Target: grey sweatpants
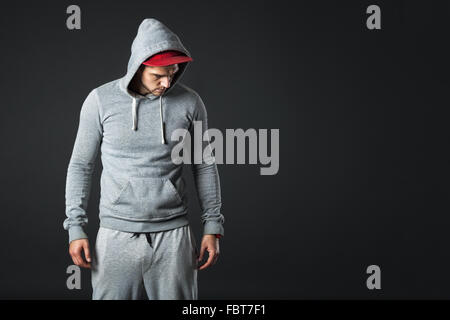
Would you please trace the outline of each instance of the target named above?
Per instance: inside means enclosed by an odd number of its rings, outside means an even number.
[[[189,225],[165,231],[144,233],[129,233],[100,227],[96,238],[95,249],[92,255],[91,281],[93,289],[92,300],[135,300],[144,298],[144,290],[150,300],[161,299],[167,300],[178,299],[197,300],[197,266],[196,261],[198,254],[195,238]]]

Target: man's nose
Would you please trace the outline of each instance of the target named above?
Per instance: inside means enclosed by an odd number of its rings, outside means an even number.
[[[171,87],[170,86],[171,79],[170,81],[167,77],[162,79],[162,83],[161,83],[163,87],[167,88]]]

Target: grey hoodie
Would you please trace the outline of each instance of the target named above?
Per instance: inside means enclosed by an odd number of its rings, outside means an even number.
[[[100,226],[127,232],[151,232],[167,230],[187,225],[188,201],[182,172],[183,164],[175,164],[171,157],[172,148],[180,141],[170,141],[171,133],[177,129],[188,129],[193,139],[193,121],[201,121],[203,131],[207,129],[207,113],[201,97],[192,89],[178,82],[190,62],[181,63],[170,87],[159,97],[150,93],[143,97],[127,88],[141,63],[156,53],[167,50],[177,50],[191,56],[176,35],[158,20],[149,18],[142,21],[132,45],[126,76],[104,84],[90,91],[81,107],[79,124],[73,150],[68,167],[66,183],[66,217],[62,226],[69,232],[69,242],[78,239],[87,238],[86,227],[88,221],[87,208],[96,156],[100,148],[103,169],[101,175],[99,212]],[[203,234],[224,234],[224,217],[221,213],[221,194],[218,170],[215,163],[209,164],[203,160],[199,165],[191,161],[194,180],[201,210],[201,220],[203,224]],[[202,151],[209,142],[203,142]]]

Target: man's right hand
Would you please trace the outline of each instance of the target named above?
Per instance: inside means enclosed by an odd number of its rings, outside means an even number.
[[[88,239],[77,239],[79,240],[74,240],[70,242],[69,248],[69,252],[71,256],[74,263],[78,266],[85,268],[91,268],[91,259],[89,247],[89,243]],[[83,250],[84,252],[84,256],[86,257],[86,261],[82,255]]]

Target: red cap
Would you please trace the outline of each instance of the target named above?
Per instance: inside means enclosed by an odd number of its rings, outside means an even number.
[[[193,59],[183,53],[179,51],[171,50],[167,51],[163,51],[165,52],[158,53],[150,57],[150,58],[143,62],[144,65],[151,66],[164,66],[171,65],[184,62],[193,61]]]

